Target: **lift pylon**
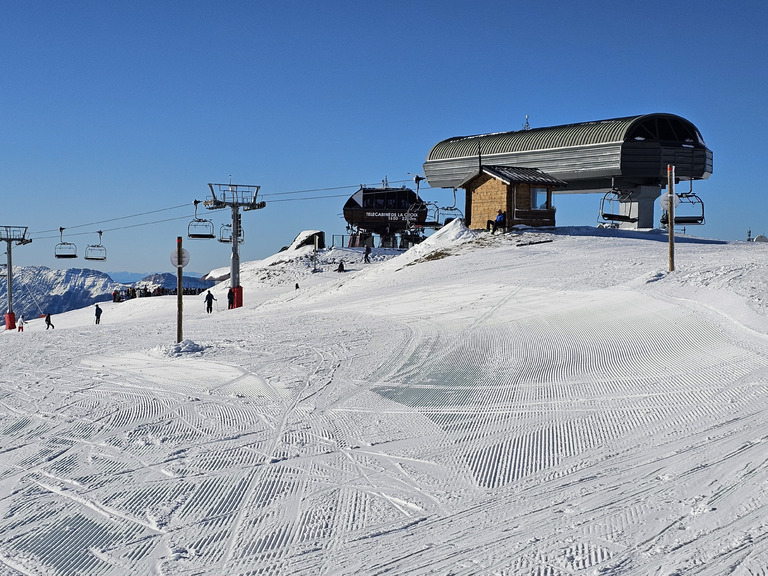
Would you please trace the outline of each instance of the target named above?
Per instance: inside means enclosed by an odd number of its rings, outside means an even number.
[[[13,267],[12,260],[12,244],[21,245],[31,243],[32,240],[26,236],[28,228],[19,226],[0,226],[0,240],[6,241],[7,245],[7,260],[6,264],[7,270],[7,300],[8,304],[5,316],[5,326],[6,330],[11,330],[16,328],[15,321],[15,315],[13,309],[13,288],[12,271]]]
[[[231,230],[231,236],[232,251],[230,267],[230,286],[234,294],[233,308],[242,307],[242,288],[240,284],[240,265],[239,246],[243,237],[241,223],[240,207],[245,211],[262,209],[266,206],[266,202],[257,200],[260,185],[239,185],[230,183],[228,184],[208,183],[211,196],[202,203],[207,209],[212,210],[230,208],[232,213]]]

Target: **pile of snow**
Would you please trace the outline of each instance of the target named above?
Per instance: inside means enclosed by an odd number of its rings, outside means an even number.
[[[2,332],[3,370],[0,380],[0,516],[3,528],[0,574],[198,575],[433,574],[532,575],[765,574],[768,563],[768,471],[763,450],[768,436],[768,272],[766,243],[717,241],[678,236],[675,271],[669,272],[667,243],[661,232],[566,228],[494,234],[472,232],[456,221],[405,253],[374,248],[372,264],[364,264],[362,248],[290,249],[263,261],[242,264],[243,308],[226,310],[226,282],[211,289],[218,299],[208,315],[201,295],[183,297],[183,339],[176,344],[176,296],[104,303],[101,324],[95,326],[93,306],[56,316],[53,331],[35,319],[22,332]],[[333,271],[342,259],[348,272]]]
[[[155,349],[159,355],[170,357],[177,357],[185,355],[200,355],[208,347],[189,340],[183,340],[175,344],[161,346]]]

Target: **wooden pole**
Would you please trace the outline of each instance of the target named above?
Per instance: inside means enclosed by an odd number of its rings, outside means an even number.
[[[674,202],[674,166],[669,164],[667,168],[668,176],[667,198],[668,204],[667,210],[668,214],[669,252],[669,271],[671,272],[675,270],[674,248],[674,211],[675,207]]]
[[[177,239],[177,343],[181,342],[183,338],[182,321],[183,313],[183,283],[182,279],[183,275],[183,257],[182,238],[180,235]]]

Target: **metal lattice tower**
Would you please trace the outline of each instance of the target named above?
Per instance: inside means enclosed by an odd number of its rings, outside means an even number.
[[[260,186],[256,185],[240,185],[231,183],[225,184],[208,183],[211,193],[211,197],[202,203],[209,210],[222,209],[228,207],[232,210],[232,251],[230,267],[230,286],[235,292],[235,307],[242,306],[242,290],[240,286],[240,270],[239,241],[242,231],[239,211],[241,207],[245,211],[260,209],[266,207],[266,202],[256,200]]]
[[[21,245],[31,243],[32,239],[26,237],[28,228],[20,226],[0,226],[0,241],[5,241],[7,245],[7,302],[8,300],[7,312],[5,316],[5,325],[6,329],[11,329],[15,328],[15,315],[13,311],[13,299],[12,248],[12,244]]]

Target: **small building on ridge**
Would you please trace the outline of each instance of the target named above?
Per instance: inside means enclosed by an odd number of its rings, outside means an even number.
[[[566,183],[535,168],[506,167],[502,166],[482,166],[478,174],[471,177],[459,187],[466,189],[465,224],[471,228],[483,228],[488,220],[494,220],[499,210],[505,214],[506,225],[555,226],[555,209],[552,202],[553,190],[566,187]]]

